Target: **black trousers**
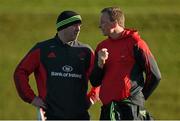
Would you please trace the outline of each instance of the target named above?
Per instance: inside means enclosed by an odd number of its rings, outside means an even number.
[[[100,120],[153,120],[153,119],[145,109],[144,107],[131,103],[117,102],[114,101],[107,105],[103,105],[101,108],[101,111]]]

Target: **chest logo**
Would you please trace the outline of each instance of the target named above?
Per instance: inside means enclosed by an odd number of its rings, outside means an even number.
[[[48,58],[55,58],[56,56],[54,52],[50,52],[48,55]]]
[[[69,66],[70,65],[66,65],[62,67],[62,70],[65,72],[72,72],[73,71],[73,67]]]

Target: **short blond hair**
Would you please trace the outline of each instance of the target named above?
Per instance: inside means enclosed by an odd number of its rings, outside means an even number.
[[[117,20],[118,24],[123,27],[124,27],[125,23],[125,19],[123,11],[118,7],[106,7],[108,8],[104,8],[101,12],[102,13],[107,13],[109,15],[110,21],[113,21]]]

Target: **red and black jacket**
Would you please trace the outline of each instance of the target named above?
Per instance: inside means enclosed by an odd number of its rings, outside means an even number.
[[[35,96],[34,92],[31,88],[29,84],[29,75],[34,72],[38,90],[38,96],[42,98],[46,104],[47,107],[46,112],[48,115],[52,115],[62,117],[66,117],[70,118],[79,114],[88,109],[88,103],[87,94],[89,75],[91,71],[94,60],[94,54],[92,50],[89,46],[82,44],[77,41],[72,42],[71,45],[65,44],[60,40],[57,35],[55,37],[49,40],[41,42],[36,44],[24,58],[17,67],[14,74],[14,78],[16,87],[21,98],[26,102],[31,103]]]
[[[95,61],[95,66],[92,73],[90,80],[91,80],[92,85],[97,86],[101,85],[100,92],[100,98],[103,104],[107,104],[114,100],[118,101],[129,98],[135,103],[141,105],[145,104],[144,103],[144,98],[147,99],[151,94],[158,84],[160,79],[161,79],[161,75],[155,60],[149,49],[147,45],[140,37],[136,31],[125,29],[118,39],[114,40],[110,38],[107,39],[103,41],[99,44],[98,45],[95,52],[96,56]],[[97,64],[97,52],[103,48],[107,48],[109,55],[108,59],[107,59],[103,69],[100,69]],[[145,77],[144,79],[143,73],[145,73]]]

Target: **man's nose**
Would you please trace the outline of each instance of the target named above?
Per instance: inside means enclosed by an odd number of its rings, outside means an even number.
[[[77,26],[76,29],[78,31],[80,31],[80,26]]]
[[[80,27],[82,27],[78,24],[76,25],[74,25],[76,31],[80,31]]]

